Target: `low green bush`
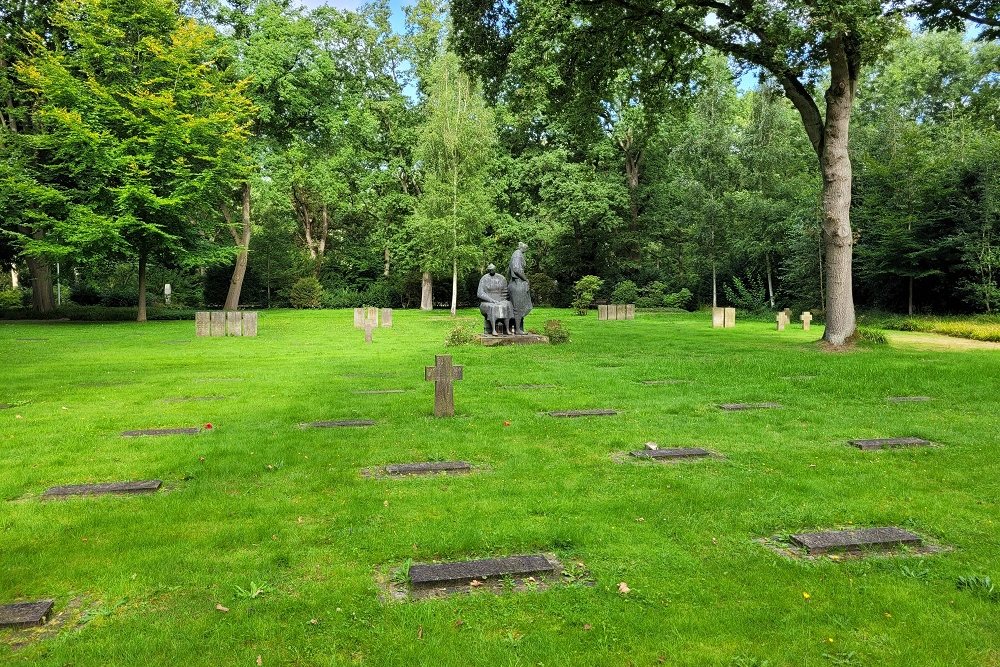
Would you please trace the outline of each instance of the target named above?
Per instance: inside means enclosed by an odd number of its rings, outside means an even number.
[[[25,307],[27,301],[30,301],[30,291],[23,288],[14,288],[0,291],[0,310],[15,309],[20,309]]]
[[[617,284],[612,294],[610,300],[612,304],[635,304],[639,296],[639,291],[637,286],[632,280],[625,280]]]
[[[682,288],[678,291],[667,295],[664,300],[664,305],[671,308],[688,309],[693,299],[693,294],[688,288]]]
[[[340,309],[338,308],[353,308],[362,307],[365,303],[365,297],[360,291],[348,288],[337,288],[324,291],[321,301],[322,308]]]
[[[592,275],[588,275],[581,278],[574,286],[574,297],[572,306],[578,315],[586,315],[594,299],[603,286],[604,282],[601,278]]]
[[[302,309],[313,309],[322,307],[323,293],[323,288],[318,279],[314,277],[310,276],[299,279],[292,287],[289,296],[290,303],[293,308]]]
[[[856,330],[855,337],[857,341],[873,345],[884,345],[888,343],[888,339],[884,331],[870,327],[859,326]]]
[[[457,346],[469,344],[474,341],[476,334],[469,328],[462,324],[457,324],[448,334],[445,342],[446,346]]]
[[[561,344],[570,342],[569,332],[565,328],[560,320],[554,319],[546,321],[543,329],[544,335],[548,337],[551,344]]]

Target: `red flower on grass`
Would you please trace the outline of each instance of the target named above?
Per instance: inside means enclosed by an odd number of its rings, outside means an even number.
[[[210,423],[206,423],[204,426],[204,429],[207,430],[211,430],[213,427],[214,426]]]

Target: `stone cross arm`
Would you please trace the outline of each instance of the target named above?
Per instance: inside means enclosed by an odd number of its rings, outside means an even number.
[[[425,367],[425,381],[431,381],[462,380],[464,367],[452,365],[451,357],[447,356],[437,356],[435,366],[429,366]]]

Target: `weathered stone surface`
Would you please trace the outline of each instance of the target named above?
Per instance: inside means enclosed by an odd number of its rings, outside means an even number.
[[[439,587],[467,584],[475,580],[484,581],[490,578],[509,576],[516,577],[551,574],[556,573],[556,567],[544,555],[528,555],[496,559],[488,559],[438,564],[414,564],[410,566],[408,573],[411,584],[414,588]]]
[[[386,328],[391,328],[393,324],[392,318],[393,312],[392,308],[382,308],[380,312],[381,316],[381,327]]]
[[[523,345],[540,344],[549,344],[549,337],[531,333],[526,333],[522,335],[513,335],[491,336],[484,335],[478,336],[483,346]]]
[[[184,435],[197,435],[201,432],[200,428],[194,427],[192,428],[176,428],[154,429],[131,430],[122,432],[122,437],[157,436]]]
[[[231,336],[242,336],[242,314],[238,311],[225,311],[226,319],[226,335]]]
[[[364,324],[365,318],[365,308],[354,308],[354,328],[362,328]]]
[[[196,335],[199,337],[206,337],[210,335],[210,323],[211,319],[209,311],[198,311],[196,314]]]
[[[555,384],[517,384],[515,385],[505,385],[500,387],[501,389],[514,390],[528,390],[551,389],[559,387]]]
[[[107,483],[60,486],[49,488],[43,493],[43,497],[58,497],[78,495],[132,494],[141,493],[149,493],[154,492],[162,486],[162,480],[145,480],[134,482],[117,482]]]
[[[914,437],[905,437],[901,438],[867,439],[852,440],[848,442],[852,445],[863,450],[870,450],[906,447],[929,446],[933,443],[923,439]]]
[[[782,407],[780,404],[771,402],[762,402],[760,403],[728,403],[719,405],[720,408],[725,411],[739,411],[763,409],[777,409]]]
[[[43,625],[48,621],[48,617],[53,605],[53,600],[42,600],[38,601],[13,603],[0,606],[0,628],[7,627],[27,627]]]
[[[634,320],[635,312],[635,304],[626,304],[626,320]]]
[[[803,330],[810,330],[810,324],[813,318],[812,314],[808,311],[804,311],[800,316],[800,320],[802,321],[802,326]]]
[[[455,412],[454,401],[453,381],[463,379],[464,367],[453,365],[452,355],[435,355],[435,366],[425,368],[425,381],[433,381],[435,385],[435,394],[434,417],[453,417]]]
[[[810,554],[821,554],[833,551],[858,551],[868,549],[889,549],[904,545],[918,546],[923,542],[920,537],[908,531],[895,527],[880,527],[854,530],[843,530],[791,535],[791,542],[802,547]]]
[[[359,395],[374,395],[397,394],[404,393],[409,390],[403,389],[385,389],[381,390],[358,390],[351,392]]]
[[[548,415],[554,417],[577,417],[600,416],[611,416],[619,414],[616,410],[606,409],[591,409],[587,410],[556,411],[548,412]]]
[[[667,448],[661,449],[648,449],[633,451],[629,452],[633,457],[655,459],[676,459],[706,457],[712,455],[709,451],[699,448]]]
[[[316,428],[358,427],[374,426],[375,422],[374,420],[361,419],[355,420],[338,420],[318,421],[309,423],[308,426]]]
[[[598,317],[599,321],[604,321],[609,319],[609,305],[600,304],[597,306],[598,310]]]
[[[725,308],[712,307],[712,328],[724,328],[725,324]]]
[[[895,403],[924,402],[931,401],[933,398],[926,396],[897,396],[893,397],[889,397],[888,401]]]
[[[728,307],[723,309],[724,311],[724,328],[734,328],[736,319],[736,309],[733,307]]]
[[[435,461],[433,462],[424,462],[400,464],[393,464],[385,466],[385,472],[390,475],[414,475],[431,474],[441,472],[453,472],[468,471],[472,469],[471,464],[463,461]]]
[[[221,396],[190,396],[186,397],[173,397],[161,399],[166,403],[200,402],[206,402],[219,400],[223,400],[227,397]]]
[[[221,337],[226,335],[226,321],[225,312],[221,311],[212,311],[210,315],[210,333],[212,337]]]
[[[246,311],[242,313],[242,318],[243,336],[256,337],[258,329],[258,312],[254,311]]]

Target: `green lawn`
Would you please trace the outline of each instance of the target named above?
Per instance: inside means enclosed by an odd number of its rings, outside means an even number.
[[[0,412],[0,602],[53,597],[56,613],[79,604],[60,633],[12,652],[8,644],[24,637],[0,630],[0,665],[256,665],[385,665],[1000,665],[1000,602],[955,589],[959,576],[1000,576],[1000,352],[883,347],[828,354],[814,343],[823,330],[774,332],[774,324],[738,322],[736,330],[712,330],[707,315],[640,314],[635,322],[601,322],[560,311],[535,311],[529,325],[560,316],[573,336],[568,346],[443,348],[452,323],[444,314],[396,310],[393,330],[379,329],[368,347],[348,311],[263,312],[258,339],[195,339],[193,321],[134,324],[0,324],[0,403],[24,403]],[[565,562],[584,562],[594,585],[564,585],[544,591],[382,603],[375,572],[404,563],[553,551]],[[900,525],[951,548],[942,554],[846,561],[796,561],[779,556],[754,541],[777,533],[848,526]],[[41,501],[38,494],[52,485],[148,478],[164,479],[165,489],[154,495]],[[392,480],[362,478],[362,467],[432,459],[464,459],[483,467],[473,475]],[[447,350],[466,371],[456,385],[457,418],[432,419],[433,386],[423,381],[423,367]],[[701,446],[726,457],[676,465],[613,462],[611,455],[652,440],[664,446]],[[849,438],[923,436],[941,447],[864,453],[845,444]],[[122,439],[120,430],[199,425],[215,426],[197,437]],[[367,429],[302,430],[301,421],[372,417],[378,425]],[[615,417],[552,419],[540,411],[617,407]],[[779,401],[781,410],[724,414],[716,403]],[[928,403],[889,403],[888,396],[931,395]],[[361,395],[352,391],[405,388],[401,394]],[[266,591],[253,599],[239,593],[252,582]],[[504,388],[519,383],[558,385],[534,390]],[[212,402],[163,400],[218,395]],[[644,386],[653,379],[687,381]],[[476,325],[478,312],[461,313]]]

